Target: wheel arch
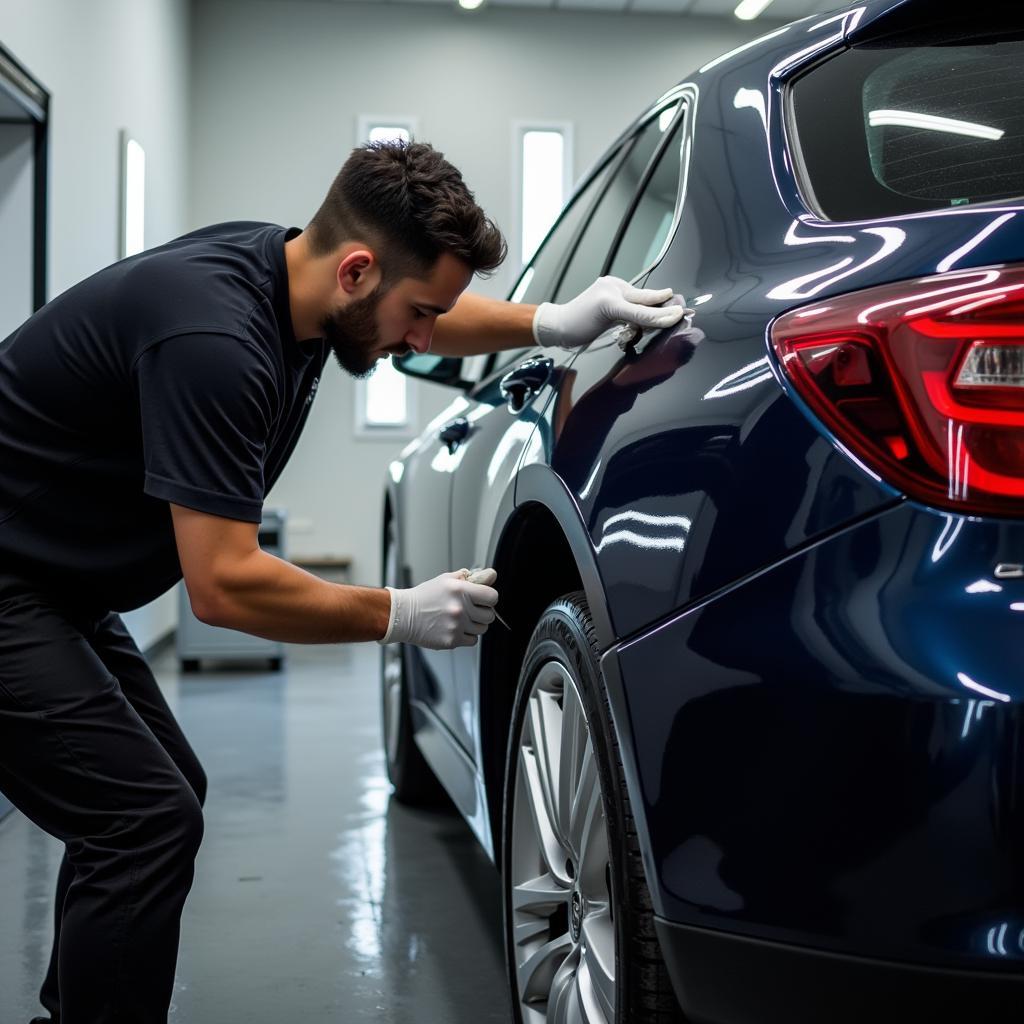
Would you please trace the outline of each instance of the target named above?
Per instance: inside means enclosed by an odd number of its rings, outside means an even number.
[[[409,585],[407,581],[409,575],[403,561],[404,548],[402,533],[403,517],[402,513],[400,473],[397,480],[394,471],[390,469],[385,478],[381,508],[381,531],[379,541],[380,571],[381,587],[387,583],[385,577],[389,525],[394,522],[394,540],[398,550],[398,561],[399,579],[405,585]],[[394,462],[392,466],[401,466],[401,462]]]
[[[389,525],[394,517],[393,503],[390,488],[386,488],[384,497],[381,522],[380,547],[381,585],[387,584],[386,571]]]
[[[496,865],[501,866],[502,799],[508,736],[519,673],[533,631],[545,608],[555,599],[577,589],[585,592],[602,652],[616,641],[600,575],[587,530],[576,504],[563,482],[547,466],[536,464],[521,470],[516,483],[515,503],[507,520],[496,529],[490,547],[490,563],[498,571],[499,606],[512,629],[490,628],[481,647],[480,676],[480,754]]]

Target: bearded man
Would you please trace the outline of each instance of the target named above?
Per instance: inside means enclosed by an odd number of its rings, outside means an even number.
[[[464,294],[474,274],[498,267],[506,245],[453,166],[428,145],[390,143],[361,147],[347,160],[306,230],[250,221],[208,227],[107,267],[49,302],[0,344],[0,789],[31,820],[66,845],[57,881],[55,946],[40,1001],[61,1024],[156,1024],[167,1018],[176,961],[180,918],[201,837],[205,776],[118,613],[148,603],[184,577],[192,608],[201,621],[285,642],[402,641],[441,648],[474,644],[493,619],[496,589],[450,572],[407,590],[355,587],[326,582],[258,548],[262,501],[293,452],[330,354],[352,375],[366,375],[381,357],[415,351],[459,356],[534,344],[584,345],[617,320],[670,327],[682,310],[653,308],[669,297],[605,277],[570,303],[535,308]]]

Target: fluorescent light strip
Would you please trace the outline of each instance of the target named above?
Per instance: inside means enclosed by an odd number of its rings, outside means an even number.
[[[925,129],[995,141],[1001,139],[1005,133],[1001,130],[987,126],[933,115],[897,110],[875,110],[869,112],[869,125],[873,127],[888,125]]]
[[[737,18],[743,20],[752,20],[758,17],[770,4],[773,0],[742,0],[735,9],[734,13]]]
[[[135,139],[128,139],[125,148],[125,193],[124,197],[125,249],[124,256],[130,256],[141,252],[145,249],[144,232],[145,206],[145,154],[141,145]]]

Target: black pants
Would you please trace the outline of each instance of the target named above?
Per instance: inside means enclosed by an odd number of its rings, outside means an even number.
[[[55,908],[56,932],[50,967],[41,991],[41,1002],[61,1024],[153,1024],[166,1021],[176,964],[180,914],[193,879],[193,864],[203,832],[201,805],[205,794],[205,775],[157,687],[156,680],[117,614],[85,611],[74,602],[43,593],[25,581],[0,571],[0,789],[27,817],[66,845],[58,877]]]

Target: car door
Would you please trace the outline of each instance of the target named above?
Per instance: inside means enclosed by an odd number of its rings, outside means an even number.
[[[464,420],[463,434],[451,454],[441,460],[452,481],[448,543],[453,568],[483,566],[491,533],[502,498],[511,496],[510,487],[516,467],[539,414],[553,392],[544,368],[563,361],[566,354],[537,348],[494,353],[481,382],[470,392],[458,417]],[[513,301],[535,304],[550,299],[580,236],[603,197],[634,140],[628,139],[608,154],[585,181],[523,273],[511,296]],[[454,699],[438,710],[459,743],[476,760],[479,750],[476,724],[478,647],[458,649],[450,654]],[[502,380],[512,373],[522,379],[511,387],[521,395],[521,402],[514,411],[502,391]]]
[[[660,423],[676,422],[675,394],[658,387],[688,361],[695,346],[688,330],[644,332],[627,355],[618,343],[619,328],[614,328],[583,349],[559,380],[559,393],[528,447],[528,459],[549,464],[573,495],[590,532],[604,589],[615,587],[637,604],[678,587],[678,559],[671,556],[684,549],[703,497],[697,492],[680,495],[670,473],[661,474],[644,440],[648,432],[657,437]],[[684,108],[646,165],[627,213],[612,230],[613,242],[600,269],[638,284],[656,282],[652,273],[672,239],[685,191],[692,97]],[[659,343],[652,348],[649,342],[660,335]],[[656,283],[673,284],[671,277]],[[618,450],[629,445],[625,456]]]
[[[502,499],[510,500],[509,487],[530,438],[557,391],[561,376],[577,354],[563,350],[534,348],[513,354],[498,353],[488,379],[473,394],[473,426],[463,447],[460,465],[453,479],[450,542],[454,566],[483,566]],[[524,277],[512,298],[532,303],[573,297],[601,274],[620,226],[632,205],[652,156],[664,146],[666,134],[677,121],[679,99],[673,99],[656,108],[604,163],[557,225]],[[453,678],[460,719],[456,726],[461,743],[478,755],[479,648],[465,648],[453,652]],[[502,394],[502,380],[511,402]],[[492,629],[506,628],[496,622]]]
[[[399,503],[402,586],[413,586],[452,570],[448,528],[453,461],[445,438],[471,404],[460,394],[450,404],[405,451],[402,480],[404,494],[415,497],[415,501]],[[415,668],[410,683],[415,700],[427,704],[439,717],[451,717],[453,706],[450,652],[417,648],[408,649]]]

